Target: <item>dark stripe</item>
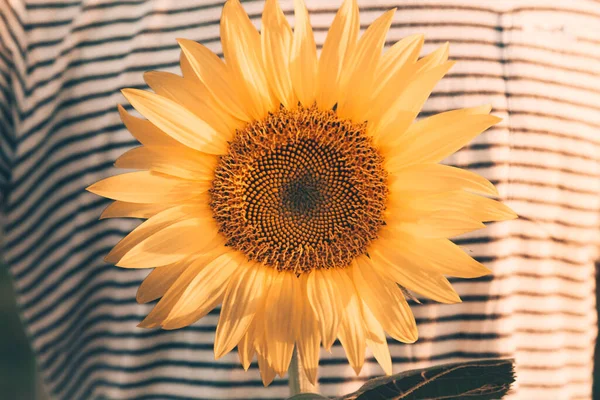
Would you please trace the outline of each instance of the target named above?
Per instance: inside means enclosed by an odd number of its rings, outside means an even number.
[[[36,3],[26,2],[24,7],[28,10],[42,9],[65,8],[76,7],[81,6],[81,2],[69,2],[66,1],[62,2],[46,2]]]

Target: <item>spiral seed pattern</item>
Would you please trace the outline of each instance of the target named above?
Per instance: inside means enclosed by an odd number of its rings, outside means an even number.
[[[370,241],[376,238],[378,229],[384,224],[383,215],[387,195],[386,176],[379,153],[372,146],[371,140],[365,133],[366,124],[356,124],[338,118],[334,111],[320,111],[316,107],[306,108],[300,107],[294,110],[280,109],[263,120],[249,124],[243,131],[238,131],[230,145],[229,153],[221,158],[215,172],[211,193],[211,205],[214,217],[227,240],[227,245],[245,253],[249,259],[262,262],[280,270],[292,270],[299,274],[318,268],[347,267],[356,256],[364,254]]]

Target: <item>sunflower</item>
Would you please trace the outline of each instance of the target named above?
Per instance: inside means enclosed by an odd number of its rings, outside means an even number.
[[[140,170],[104,179],[87,190],[114,200],[101,217],[130,217],[147,219],[114,247],[106,260],[124,268],[154,268],[138,289],[137,299],[141,304],[161,298],[140,327],[174,329],[190,325],[221,304],[214,349],[216,359],[237,347],[242,365],[247,369],[256,354],[264,385],[286,373],[295,347],[309,380],[315,383],[321,345],[328,350],[339,339],[355,372],[361,371],[367,345],[387,375],[393,369],[385,335],[409,344],[417,340],[417,325],[404,295],[411,291],[443,303],[461,302],[445,276],[471,278],[491,272],[447,238],[485,227],[482,222],[507,220],[517,217],[510,209],[492,198],[498,194],[492,183],[476,174],[438,163],[500,120],[485,106],[449,111],[414,122],[416,117],[434,87],[452,65],[446,45],[419,60],[423,35],[408,36],[383,53],[384,40],[396,10],[390,10],[374,21],[359,38],[359,11],[355,0],[345,0],[334,18],[319,58],[306,7],[301,0],[294,0],[295,26],[292,30],[276,0],[267,0],[262,17],[262,33],[258,32],[237,0],[225,2],[220,27],[224,61],[198,42],[180,39],[182,76],[163,72],[146,72],[145,80],[153,92],[131,89],[122,90],[127,99],[146,119],[139,119],[118,106],[125,125],[142,145],[127,152],[117,160],[116,167]]]

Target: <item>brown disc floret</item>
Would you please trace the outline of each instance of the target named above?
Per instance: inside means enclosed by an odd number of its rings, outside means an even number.
[[[290,270],[300,273],[319,268],[347,267],[356,256],[365,253],[368,243],[376,238],[378,230],[383,224],[383,215],[387,195],[386,176],[381,157],[366,134],[366,124],[357,124],[339,118],[334,111],[322,111],[314,107],[309,108],[299,107],[293,110],[281,108],[264,119],[247,125],[244,130],[238,131],[230,144],[229,153],[221,157],[216,169],[211,192],[211,207],[221,232],[227,239],[227,245],[245,253],[248,258],[282,270]]]

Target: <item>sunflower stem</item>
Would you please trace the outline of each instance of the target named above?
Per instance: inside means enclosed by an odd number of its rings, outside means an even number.
[[[302,393],[318,393],[318,388],[310,383],[305,373],[297,353],[297,348],[295,348],[293,354],[288,371],[290,394],[292,396]]]

